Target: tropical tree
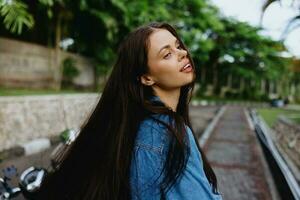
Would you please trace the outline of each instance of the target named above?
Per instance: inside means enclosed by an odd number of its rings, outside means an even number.
[[[0,16],[4,18],[3,21],[5,28],[9,30],[13,33],[21,34],[24,27],[31,28],[34,26],[34,20],[32,14],[29,13],[27,9],[29,7],[24,2],[15,0],[16,1],[10,0],[0,0]]]
[[[255,95],[254,88],[257,88],[257,83],[266,78],[264,74],[277,74],[277,77],[275,75],[271,77],[276,79],[281,74],[280,70],[285,69],[286,65],[279,56],[281,51],[285,51],[283,44],[259,35],[259,28],[253,27],[247,24],[248,23],[239,22],[233,19],[222,19],[223,29],[213,33],[214,37],[214,48],[209,53],[209,59],[205,65],[211,78],[209,82],[212,84],[214,94],[221,95],[223,89],[231,90],[239,84],[239,91],[243,93],[248,97]]]
[[[292,2],[290,4],[291,7],[298,7],[298,14],[296,15],[292,18],[290,20],[286,26],[284,31],[283,36],[285,36],[290,32],[294,30],[299,27],[300,27],[300,1],[298,0],[292,0]],[[269,6],[275,3],[277,3],[288,2],[285,0],[265,0],[265,4],[264,2],[262,9],[261,20],[260,19],[261,23],[265,12]]]
[[[291,18],[285,27],[285,28],[282,34],[282,39],[285,39],[289,33],[296,29],[300,27],[300,1],[298,0],[294,0],[290,2],[289,2],[285,0],[266,0],[262,8],[261,21],[261,23],[265,12],[269,6],[275,3],[279,3],[281,4],[286,3],[290,3],[290,7],[292,7],[298,9],[298,14]],[[291,88],[298,88],[299,86],[299,82],[298,82],[300,74],[299,74],[298,70],[294,70],[292,64],[290,64],[290,68],[288,72],[286,73],[287,79],[284,79],[287,81],[280,81],[282,82],[280,83],[285,82],[285,85],[287,85],[287,89],[283,90],[289,92],[285,92],[288,96]],[[292,58],[294,63],[297,63],[298,61],[296,58]],[[298,96],[298,94],[296,91],[296,96]],[[298,98],[300,97],[295,97]]]
[[[68,47],[68,50],[93,58],[96,64],[95,71],[97,75],[108,74],[113,63],[117,46],[124,36],[135,27],[154,21],[167,21],[176,27],[185,44],[189,47],[193,58],[196,64],[197,80],[203,91],[207,90],[207,85],[211,85],[213,94],[218,95],[224,94],[224,88],[230,91],[236,90],[236,92],[249,93],[250,84],[257,89],[256,83],[272,80],[278,80],[287,65],[279,55],[284,49],[283,44],[258,35],[260,29],[232,19],[221,17],[217,8],[213,6],[206,0],[191,0],[187,1],[169,0],[159,0],[155,1],[145,0],[136,1],[128,0],[109,0],[105,1],[87,0],[40,0],[30,4],[25,0],[1,0],[1,10],[4,10],[1,15],[4,19],[8,16],[14,16],[8,12],[21,12],[20,17],[31,19],[32,25],[28,26],[27,20],[14,21],[12,17],[5,21],[7,28],[11,27],[16,22],[15,29],[22,31],[20,37],[34,40],[38,38],[40,42],[56,49],[57,66],[60,66],[60,45],[61,41],[68,38],[73,40],[74,44]],[[60,67],[56,75],[57,89],[60,87],[62,71]],[[13,4],[17,9],[7,11]],[[24,5],[19,8],[17,4]]]

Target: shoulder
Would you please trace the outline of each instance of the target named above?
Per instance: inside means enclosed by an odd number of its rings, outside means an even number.
[[[154,150],[158,151],[162,153],[162,151],[166,145],[167,142],[169,138],[168,129],[166,125],[164,124],[170,124],[170,118],[168,115],[156,114],[157,115],[152,115],[141,122],[138,129],[135,144],[135,146],[145,148],[150,150]]]
[[[163,167],[166,157],[168,133],[167,127],[160,122],[168,124],[169,118],[167,115],[152,115],[141,122],[139,127],[137,133],[133,155],[131,162],[130,173],[130,182],[132,191],[133,199],[159,199],[159,183],[161,182],[162,178]]]

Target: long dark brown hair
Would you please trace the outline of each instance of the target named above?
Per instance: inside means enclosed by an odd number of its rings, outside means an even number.
[[[150,117],[154,114],[162,114],[169,115],[174,123],[167,123],[160,121],[160,123],[164,124],[172,137],[169,145],[169,149],[164,168],[164,176],[161,186],[161,198],[164,199],[167,192],[180,176],[185,168],[189,152],[185,142],[186,132],[185,125],[191,127],[188,111],[188,107],[194,83],[189,84],[182,87],[176,113],[162,103],[154,103],[148,100],[155,94],[149,86],[142,85],[139,78],[144,74],[148,72],[147,57],[149,42],[149,37],[155,29],[166,29],[178,39],[182,48],[187,49],[178,36],[174,28],[166,23],[152,23],[138,28],[127,36],[120,45],[118,51],[118,57],[98,103],[91,115],[82,127],[79,135],[70,148],[61,154],[59,158],[59,167],[47,177],[39,192],[38,199],[45,199],[58,200],[62,199],[99,200],[104,200],[131,199],[130,181],[130,167],[135,140],[140,123],[146,118]],[[195,140],[202,157],[205,173],[213,189],[213,192],[217,193],[217,182],[216,177],[213,171],[202,152],[196,139]],[[194,68],[190,55],[188,52],[188,56]]]

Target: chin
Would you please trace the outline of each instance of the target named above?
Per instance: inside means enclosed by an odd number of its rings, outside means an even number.
[[[186,82],[181,85],[184,86],[191,84],[192,82],[193,84],[194,79],[187,81]]]
[[[196,77],[194,73],[192,74],[191,75],[188,80],[187,82],[189,82],[186,84],[192,83],[195,79]]]

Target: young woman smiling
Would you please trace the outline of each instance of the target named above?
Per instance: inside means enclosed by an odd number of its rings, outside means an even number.
[[[188,104],[190,100],[195,78],[195,67],[188,51],[172,26],[166,23],[152,23],[145,26],[139,27],[128,35],[121,44],[118,51],[118,57],[97,106],[87,121],[83,126],[79,135],[68,151],[61,156],[59,168],[49,175],[42,186],[38,199],[72,199],[97,200],[138,199],[147,200],[154,199],[187,200],[207,200],[222,199],[217,190],[217,181],[214,173],[201,150],[192,130],[188,114]]]

